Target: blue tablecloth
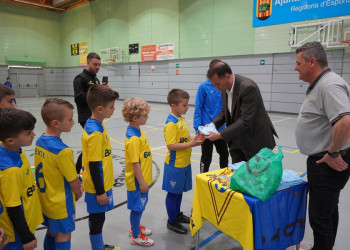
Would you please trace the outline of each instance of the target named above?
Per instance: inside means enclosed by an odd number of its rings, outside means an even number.
[[[249,206],[253,219],[254,241],[254,250],[285,249],[290,246],[298,244],[301,242],[304,236],[306,218],[307,198],[308,190],[307,183],[303,182],[302,184],[285,189],[277,192],[266,201],[263,202],[251,196],[243,194],[245,200]]]

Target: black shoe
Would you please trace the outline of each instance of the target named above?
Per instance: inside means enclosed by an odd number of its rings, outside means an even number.
[[[183,226],[182,226],[178,220],[176,220],[171,223],[167,222],[167,228],[170,230],[175,232],[179,234],[187,234],[187,229]]]
[[[116,247],[112,245],[109,245],[105,244],[104,246],[104,250],[121,250],[121,248],[120,247]]]
[[[176,218],[176,221],[177,219],[180,223],[184,223],[188,224],[190,223],[190,219],[189,217],[184,215],[182,211]]]

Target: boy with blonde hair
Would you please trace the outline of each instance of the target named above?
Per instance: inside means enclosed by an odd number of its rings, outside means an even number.
[[[83,185],[85,192],[85,200],[87,207],[87,212],[89,213],[90,239],[92,250],[115,249],[121,249],[110,245],[105,245],[103,241],[102,230],[105,219],[105,212],[114,208],[112,187],[115,182],[114,177],[112,161],[112,156],[110,140],[107,132],[103,124],[103,120],[111,117],[115,109],[115,100],[120,96],[117,92],[104,85],[94,85],[89,88],[87,95],[87,102],[92,112],[91,118],[88,119],[84,127],[82,141]]]
[[[20,147],[25,146],[30,146],[35,136],[34,129],[36,121],[35,117],[28,112],[22,110],[11,108],[2,108],[0,111],[0,139],[2,143],[0,146],[0,196],[3,203],[0,207],[0,224],[5,230],[10,242],[4,249],[33,249],[37,247],[37,241],[34,235],[37,226],[43,222],[43,218],[36,186],[31,169],[31,166],[25,154]]]
[[[82,195],[82,187],[76,172],[75,167],[73,153],[72,149],[62,142],[60,136],[62,132],[70,132],[74,124],[73,117],[73,105],[67,101],[56,98],[48,98],[43,105],[41,112],[42,119],[46,125],[46,132],[40,136],[36,143],[35,150],[35,173],[36,181],[39,191],[39,196],[44,217],[44,224],[47,228],[47,232],[44,241],[44,250],[53,249],[62,249],[63,250],[70,249],[71,245],[71,232],[75,230],[75,201],[79,199]]]
[[[190,218],[184,215],[180,210],[183,192],[186,192],[192,189],[191,157],[192,147],[202,144],[204,140],[204,135],[198,134],[191,138],[189,128],[186,119],[182,117],[187,111],[189,107],[188,104],[190,96],[186,91],[179,89],[172,89],[168,94],[167,100],[171,108],[171,113],[168,117],[164,129],[164,136],[168,150],[168,152],[165,159],[163,181],[162,189],[168,192],[166,199],[166,207],[168,215],[167,227],[168,229],[180,234],[187,234],[187,229],[179,223],[190,223]]]
[[[146,236],[151,234],[153,232],[140,224],[141,217],[148,201],[148,196],[149,186],[152,181],[152,159],[151,152],[147,136],[143,132],[140,128],[141,125],[145,125],[147,121],[150,108],[148,103],[139,98],[135,97],[130,99],[125,100],[123,105],[122,112],[125,121],[129,123],[126,133],[125,144],[125,150],[126,168],[125,177],[127,189],[127,205],[130,210],[130,221],[131,227],[129,231],[130,240],[132,244],[144,246],[149,246],[154,245],[154,241]]]

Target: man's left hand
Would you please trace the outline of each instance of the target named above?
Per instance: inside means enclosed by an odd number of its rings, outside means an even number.
[[[108,79],[107,82],[101,82],[101,85],[105,85],[105,86],[109,87],[108,83],[109,83]]]
[[[205,136],[205,139],[209,139],[210,141],[214,141],[219,139],[223,139],[222,138],[221,134],[217,132],[209,131],[210,135],[209,136]]]
[[[335,170],[339,172],[342,171],[346,170],[348,167],[348,165],[342,158],[340,154],[338,157],[334,158],[330,157],[327,153],[323,156],[323,158],[315,162],[318,164],[322,163],[326,163],[328,166]]]

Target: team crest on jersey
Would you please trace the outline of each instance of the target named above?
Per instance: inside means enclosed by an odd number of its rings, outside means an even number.
[[[174,188],[176,184],[176,182],[172,181],[170,181],[171,187]]]
[[[147,200],[147,198],[140,198],[142,206],[145,206],[145,204]]]

